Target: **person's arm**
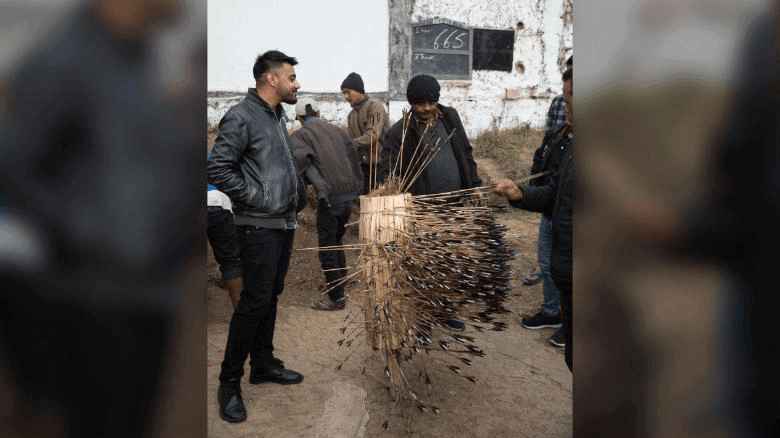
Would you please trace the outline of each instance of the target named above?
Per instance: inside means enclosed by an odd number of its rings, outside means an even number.
[[[248,186],[240,170],[239,161],[248,146],[249,140],[248,132],[245,121],[234,111],[229,111],[219,123],[219,132],[209,158],[207,168],[208,181],[230,197],[233,202],[248,203],[257,193]]]
[[[397,161],[401,145],[401,129],[393,129],[391,128],[383,138],[379,161],[377,167],[377,180],[382,184],[389,175]],[[399,164],[399,169],[396,169],[396,173],[402,173],[403,171]]]
[[[532,161],[532,165],[530,169],[530,176],[541,172],[543,168],[544,161],[544,157],[546,150],[546,145],[544,140],[541,145],[535,150]]]
[[[464,157],[466,164],[469,168],[472,176],[472,187],[479,187],[482,185],[482,181],[478,174],[477,165],[473,157],[473,148],[469,140],[462,122],[457,111],[453,110],[452,112],[454,117],[454,127],[463,138],[464,140]]]
[[[555,201],[557,189],[557,184],[554,182],[543,186],[532,186],[528,185],[524,186],[520,189],[522,193],[522,198],[517,201],[510,201],[510,204],[514,207],[540,213],[548,210]],[[555,177],[551,180],[557,180]]]
[[[353,145],[353,141],[352,140],[346,131],[341,131],[340,129],[341,137],[348,160],[350,168],[354,177],[357,178],[357,182],[359,187],[358,193],[362,193],[363,187],[363,176],[361,166],[360,168],[361,159],[357,151]]]
[[[331,192],[330,186],[322,174],[317,165],[317,156],[315,150],[312,146],[314,138],[306,128],[302,128],[291,135],[290,142],[298,173],[303,176],[304,182],[313,186],[317,193],[317,198],[323,200],[329,204],[328,198]]]
[[[503,179],[496,182],[495,192],[507,198],[512,207],[537,212],[544,212],[554,203],[557,190],[557,178],[551,178],[551,182],[546,185],[538,187],[534,186],[524,186],[521,188],[514,182],[508,179]]]
[[[370,101],[366,103],[369,105],[368,112],[368,128],[362,135],[354,139],[354,142],[368,149],[372,141],[375,144],[382,140],[381,137],[385,129],[386,111],[384,107],[381,103],[374,101]]]

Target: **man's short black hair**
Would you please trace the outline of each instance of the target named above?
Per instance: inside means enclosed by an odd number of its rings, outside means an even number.
[[[282,64],[286,63],[295,66],[298,62],[296,58],[288,56],[280,51],[274,50],[270,50],[258,56],[253,67],[253,74],[255,79],[257,80],[262,77],[262,75],[272,69],[280,67]]]
[[[571,81],[573,78],[573,70],[572,68],[568,68],[563,74],[562,79],[564,82],[567,81]]]
[[[567,59],[566,64],[567,68],[569,68],[573,67],[573,55]]]

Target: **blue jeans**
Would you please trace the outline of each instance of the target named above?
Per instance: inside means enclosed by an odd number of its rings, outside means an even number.
[[[538,250],[537,257],[543,281],[543,302],[542,309],[543,313],[547,315],[556,316],[560,314],[560,293],[555,285],[551,275],[551,258],[553,234],[552,227],[552,220],[542,215],[540,222],[538,236]]]

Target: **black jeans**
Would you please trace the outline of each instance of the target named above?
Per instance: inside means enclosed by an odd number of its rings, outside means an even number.
[[[231,212],[220,207],[208,206],[208,217],[207,236],[222,275],[223,280],[230,280],[241,277],[242,270],[240,256],[240,248],[236,229]]]
[[[238,231],[243,269],[243,288],[238,305],[231,318],[228,338],[220,376],[220,382],[238,383],[243,373],[244,361],[250,355],[252,367],[261,369],[270,366],[273,355],[273,340],[279,295],[282,293],[292,250],[295,230],[282,230],[262,228],[251,226],[237,226]]]
[[[317,225],[319,246],[333,246],[342,245],[345,230],[345,226],[351,215],[351,201],[331,205],[330,209],[322,202],[318,203],[317,214]],[[346,276],[346,262],[344,250],[336,251],[319,251],[319,260],[329,287]],[[327,293],[334,302],[344,299],[344,285],[339,285]]]

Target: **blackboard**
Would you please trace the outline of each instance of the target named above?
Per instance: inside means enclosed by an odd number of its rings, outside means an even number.
[[[513,59],[515,34],[514,30],[504,30],[474,29],[473,44],[474,48],[473,63],[472,67],[476,70],[493,70],[511,72],[513,68]]]
[[[419,74],[428,74],[440,79],[471,79],[473,34],[471,29],[454,23],[444,22],[426,22],[412,25],[412,76]]]

